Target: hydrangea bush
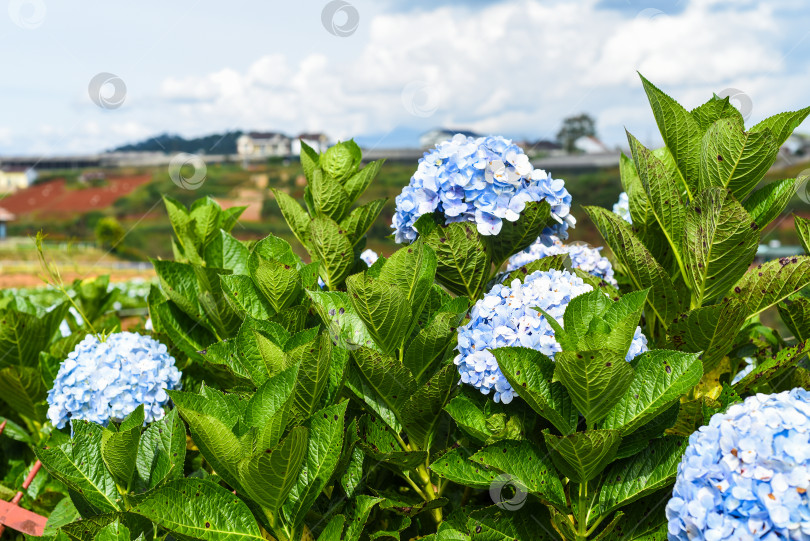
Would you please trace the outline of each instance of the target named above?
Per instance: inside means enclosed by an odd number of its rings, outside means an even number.
[[[159,281],[147,295],[152,334],[182,371],[183,391],[167,390],[168,403],[153,382],[174,376],[145,363],[147,347],[120,358],[106,353],[104,342],[87,339],[68,357],[86,333],[106,335],[110,327],[78,327],[65,339],[57,336],[71,300],[46,312],[17,298],[3,307],[0,344],[11,352],[0,358],[0,398],[13,404],[16,436],[27,442],[66,496],[46,539],[172,538],[355,541],[369,539],[482,540],[491,539],[638,540],[719,538],[742,523],[774,537],[802,538],[806,510],[798,454],[806,445],[806,393],[760,398],[756,411],[734,402],[810,385],[810,375],[802,363],[810,333],[810,301],[800,293],[810,282],[810,260],[806,255],[751,266],[760,232],[783,211],[796,185],[793,178],[759,186],[783,141],[810,111],[781,114],[746,130],[739,112],[718,96],[689,112],[644,79],[665,146],[648,150],[630,135],[631,157],[621,156],[621,174],[632,224],[607,209],[585,209],[613,254],[614,284],[600,254],[554,244],[569,234],[571,201],[563,182],[533,168],[526,155],[502,137],[456,138],[428,152],[397,202],[394,228],[403,247],[373,261],[365,237],[386,201],[367,201],[362,194],[381,170],[382,162],[364,163],[359,147],[349,140],[319,155],[304,144],[301,160],[308,186],[273,192],[292,234],[310,256],[306,261],[281,237],[241,242],[230,233],[242,209],[223,209],[208,197],[187,206],[164,198],[174,232],[174,259],[153,261]],[[67,409],[93,412],[94,421],[72,420],[73,431],[45,426],[47,389],[51,390],[57,424]],[[128,376],[149,391],[124,393],[113,414],[106,392],[121,387]],[[775,307],[793,336],[787,338],[759,321],[760,314]],[[556,251],[502,271],[510,258],[530,255],[537,240]],[[794,219],[805,250],[810,246],[810,221]],[[753,433],[772,436],[770,448],[750,439]],[[687,451],[689,435],[709,423],[692,441],[700,451]],[[31,347],[19,346],[23,327]],[[79,368],[82,359],[98,369]]]

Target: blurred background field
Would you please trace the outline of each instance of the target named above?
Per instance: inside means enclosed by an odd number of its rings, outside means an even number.
[[[47,251],[59,265],[67,280],[99,274],[110,274],[113,282],[151,276],[149,258],[171,257],[171,228],[161,198],[164,193],[188,205],[197,198],[211,196],[223,207],[248,206],[232,233],[239,239],[258,239],[270,234],[281,236],[300,248],[286,228],[271,190],[276,187],[301,200],[305,178],[297,160],[269,161],[244,167],[239,163],[210,164],[205,180],[197,190],[187,190],[173,184],[165,167],[47,171],[30,187],[8,195],[0,201],[0,206],[15,214],[15,220],[8,223],[8,238],[0,243],[0,288],[39,286],[37,255],[31,238],[40,230],[47,234]],[[573,199],[578,225],[571,233],[571,240],[599,244],[597,232],[584,217],[582,205],[611,207],[621,191],[618,167],[550,171],[555,177],[564,179]],[[364,200],[387,198],[388,202],[380,218],[369,233],[368,247],[384,254],[392,252],[395,245],[389,237],[396,196],[408,182],[418,164],[405,161],[387,161],[375,182],[364,196]],[[796,244],[795,231],[777,219],[764,237],[784,244]],[[768,173],[768,181],[796,177],[809,167],[808,162],[794,161],[793,165],[782,165]],[[785,213],[806,213],[806,203],[797,195]]]

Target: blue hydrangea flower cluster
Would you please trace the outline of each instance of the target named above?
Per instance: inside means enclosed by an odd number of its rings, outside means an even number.
[[[732,405],[725,414],[714,414],[709,424],[693,434],[679,468],[673,495],[666,508],[670,540],[810,540],[810,397],[810,392],[798,387],[790,391],[769,395],[760,394],[747,398],[744,403]]]
[[[164,414],[163,406],[168,400],[167,390],[180,388],[181,372],[176,368],[174,358],[168,354],[166,346],[150,337],[128,332],[111,334],[103,343],[91,334],[84,338],[62,363],[55,379],[54,386],[48,393],[48,418],[58,428],[63,428],[70,419],[82,419],[105,425],[111,420],[118,422],[122,420],[140,405],[144,405],[146,423],[162,418]]]
[[[509,286],[498,284],[481,300],[477,302],[471,311],[469,323],[458,330],[458,353],[454,360],[458,368],[462,382],[477,388],[484,394],[494,391],[494,402],[510,403],[516,394],[503,375],[491,350],[499,347],[514,346],[536,349],[551,358],[562,348],[555,338],[553,329],[536,308],[542,309],[562,325],[565,309],[572,298],[592,290],[591,286],[583,282],[581,278],[566,271],[552,270],[534,272],[525,278],[523,283],[516,279]],[[638,327],[633,343],[627,355],[627,361],[647,350],[646,339]]]
[[[629,204],[629,200],[628,196],[626,192],[622,192],[619,197],[618,201],[613,206],[613,212],[618,215],[626,221],[632,225],[632,218],[630,213]]]
[[[446,223],[467,221],[475,223],[481,235],[496,235],[501,231],[503,219],[513,222],[517,220],[528,202],[546,200],[551,206],[552,216],[557,222],[554,226],[546,229],[547,233],[566,238],[569,225],[573,227],[576,223],[570,213],[571,197],[563,180],[554,179],[543,170],[534,169],[524,151],[509,140],[498,136],[475,138],[457,134],[451,140],[440,143],[421,158],[416,172],[396,200],[396,210],[392,226],[395,230],[395,238],[398,243],[407,243],[416,239],[417,233],[413,226],[420,216],[438,211],[444,215]]]
[[[601,247],[593,248],[583,243],[564,244],[557,236],[540,237],[527,249],[512,256],[509,260],[507,266],[507,271],[512,271],[540,258],[567,253],[570,257],[572,266],[600,278],[615,287],[617,283],[614,278],[614,271],[609,260],[600,254]]]

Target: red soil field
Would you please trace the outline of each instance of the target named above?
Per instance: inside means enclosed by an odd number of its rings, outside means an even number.
[[[83,213],[88,211],[106,208],[119,198],[125,196],[141,185],[149,183],[152,179],[151,175],[136,175],[138,176],[113,177],[107,178],[107,185],[102,187],[67,188],[64,178],[36,185],[14,193],[0,199],[0,206],[18,216],[25,215],[48,214],[50,218],[55,214],[62,214]]]

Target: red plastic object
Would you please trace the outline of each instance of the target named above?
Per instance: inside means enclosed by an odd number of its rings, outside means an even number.
[[[6,526],[28,535],[37,536],[42,536],[47,522],[47,518],[20,507],[18,505],[23,496],[23,490],[27,490],[42,465],[38,459],[26,477],[22,486],[22,490],[17,492],[11,502],[0,500],[0,535],[1,537]],[[5,419],[0,425],[0,433],[1,435],[6,425]]]

